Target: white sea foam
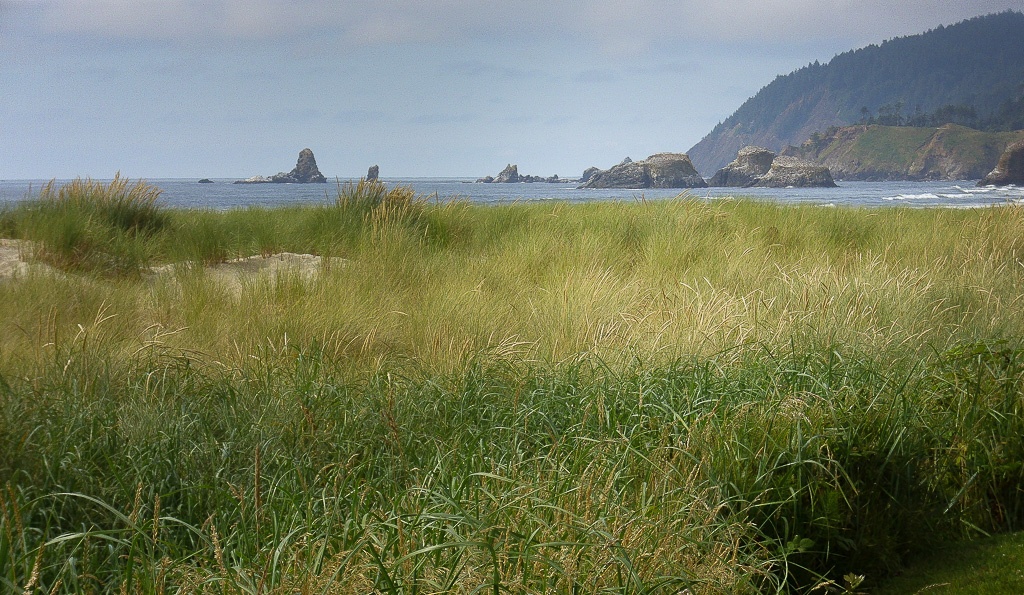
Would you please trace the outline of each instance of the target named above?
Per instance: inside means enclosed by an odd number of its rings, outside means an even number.
[[[883,200],[887,200],[891,201],[898,200],[937,200],[939,196],[932,193],[924,193],[922,194],[902,194],[892,197],[883,197]]]
[[[966,204],[1019,206],[1024,198],[1024,186],[976,188],[968,180],[919,182],[844,182],[839,189],[803,188],[785,189],[753,188],[747,189],[715,188],[692,193],[714,201],[727,201],[736,196],[785,204],[832,203],[838,206],[902,206],[914,208],[932,208]],[[458,200],[482,204],[561,200],[584,202],[596,200],[613,200],[634,201],[638,192],[645,192],[647,200],[669,199],[679,195],[679,189],[603,189],[579,190],[561,185],[539,184],[463,184],[469,178],[397,178],[386,182],[411,186],[418,195],[437,196],[439,201]],[[252,206],[269,207],[300,204],[323,204],[331,198],[325,196],[322,186],[301,184],[233,185],[228,183],[196,184],[194,178],[147,180],[162,189],[161,203],[168,208],[207,208],[218,210]],[[0,208],[24,200],[32,189],[48,181],[28,180],[0,180]],[[231,182],[226,177],[214,181]]]

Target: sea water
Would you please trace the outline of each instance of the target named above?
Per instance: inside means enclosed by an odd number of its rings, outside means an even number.
[[[683,197],[708,200],[725,200],[742,197],[784,204],[808,204],[826,206],[892,206],[966,208],[1024,203],[1024,187],[976,187],[976,181],[884,182],[839,182],[836,188],[739,188],[667,189],[579,189],[573,183],[542,183],[486,184],[458,178],[426,178],[382,179],[385,184],[410,186],[418,194],[440,202],[460,200],[484,204],[545,201],[582,202],[615,200],[640,202]],[[333,180],[325,184],[233,184],[234,179],[214,179],[212,183],[198,183],[196,179],[148,179],[147,182],[161,188],[160,203],[167,207],[221,210],[237,208],[334,203],[341,185],[355,180]],[[33,197],[48,180],[0,180],[0,205],[8,205]]]

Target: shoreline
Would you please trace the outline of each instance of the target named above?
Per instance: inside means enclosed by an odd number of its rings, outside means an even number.
[[[486,184],[451,178],[382,179],[387,186],[410,186],[417,195],[442,203],[460,199],[475,204],[503,204],[560,201],[570,203],[605,201],[637,202],[668,199],[683,196],[699,199],[717,200],[740,197],[784,204],[807,204],[866,207],[904,205],[914,208],[980,206],[1024,202],[1024,187],[975,187],[976,181],[902,182],[839,182],[838,188],[786,188],[776,189],[754,188],[706,188],[694,190],[664,189],[644,190],[622,189],[577,189],[574,185],[525,183],[507,184]],[[337,195],[338,185],[358,180],[340,180],[335,184],[275,184],[235,185],[217,178],[212,184],[200,184],[193,178],[158,178],[144,180],[162,190],[159,201],[162,206],[195,209],[229,210],[236,208],[331,204]],[[12,181],[0,181],[0,209],[30,199],[47,181],[24,180]]]

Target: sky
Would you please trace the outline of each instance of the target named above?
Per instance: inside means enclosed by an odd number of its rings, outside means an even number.
[[[242,178],[291,170],[301,148],[311,148],[326,177],[361,177],[370,165],[379,164],[382,178],[495,175],[511,162],[525,175],[576,177],[589,166],[610,167],[628,156],[636,160],[658,152],[685,152],[774,77],[854,48],[1005,9],[1024,10],[1024,0],[531,0],[496,2],[473,0],[0,0],[0,179],[109,178],[116,172],[131,178]]]

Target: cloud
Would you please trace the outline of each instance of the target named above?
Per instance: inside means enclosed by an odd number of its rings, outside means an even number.
[[[837,38],[846,40],[879,41],[895,36],[913,34],[943,24],[949,24],[975,16],[1010,9],[1022,10],[1021,0],[975,0],[971,2],[951,2],[947,0],[915,0],[911,2],[895,2],[884,0],[596,0],[578,13],[581,30],[627,52],[631,46],[643,45],[674,39],[709,42],[750,42],[789,43]]]
[[[273,111],[267,115],[267,120],[276,123],[297,123],[301,122],[305,123],[319,121],[323,120],[324,116],[323,112],[314,108],[303,108],[299,109],[281,109]]]
[[[516,80],[534,79],[543,76],[543,72],[538,69],[527,70],[519,68],[488,63],[478,60],[467,60],[454,63],[444,70],[461,77],[472,78],[494,78],[511,81]]]
[[[301,20],[305,12],[302,5],[319,3],[297,0],[289,3],[271,0],[238,1],[234,0],[48,0],[40,3],[44,24],[55,30],[86,33],[110,37],[168,40],[189,40],[199,37],[256,38],[274,37],[294,32],[306,27]]]
[[[655,66],[640,69],[644,74],[665,75],[684,75],[699,72],[703,69],[702,63],[696,60],[682,62],[676,61],[656,64]]]
[[[506,24],[517,28],[518,15],[510,15],[513,20],[506,23],[494,6],[469,0],[413,1],[409,0],[32,0],[16,0],[19,4],[31,5],[40,11],[43,25],[54,30],[115,37],[194,40],[198,38],[253,39],[275,38],[319,32],[330,32],[347,44],[356,46],[454,39],[484,31],[501,30]],[[541,11],[546,4],[540,0],[521,2],[528,11]]]
[[[376,110],[349,109],[338,111],[334,117],[335,121],[344,125],[362,125],[382,122],[386,119],[386,115],[384,111]]]
[[[700,40],[792,40],[798,37],[823,38],[830,36],[881,38],[914,32],[981,14],[1020,7],[1020,0],[975,0],[969,3],[929,0],[895,3],[888,0],[597,0],[583,4],[566,0],[524,0],[502,3],[484,3],[473,0],[0,0],[0,7],[14,4],[40,7],[46,25],[54,29],[103,35],[162,39],[227,38],[268,38],[327,31],[344,43],[355,46],[412,42],[455,43],[468,37],[509,38],[562,35],[585,39],[614,51],[629,52],[665,38]]]
[[[594,68],[582,71],[576,74],[573,78],[573,82],[577,84],[596,84],[601,85],[618,82],[622,79],[622,75],[617,70],[611,69],[604,69]]]
[[[429,126],[459,124],[463,124],[471,122],[478,118],[473,114],[467,113],[431,113],[414,116],[408,119],[406,123],[411,125],[420,126]]]
[[[26,11],[25,9],[31,8],[30,4],[24,0],[0,0],[0,31],[4,31],[11,28],[16,22]],[[4,37],[0,37],[0,41],[3,41]]]

